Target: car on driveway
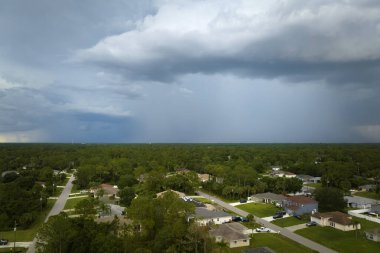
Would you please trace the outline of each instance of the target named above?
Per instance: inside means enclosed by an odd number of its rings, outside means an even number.
[[[311,221],[307,223],[306,224],[307,227],[313,226],[316,226],[318,224],[314,221]]]
[[[274,219],[283,218],[283,215],[280,213],[278,213],[274,215],[273,218]]]
[[[7,245],[9,241],[5,239],[0,239],[0,245]]]
[[[261,228],[256,228],[256,232],[269,232],[272,231],[268,228],[264,227],[259,227]]]

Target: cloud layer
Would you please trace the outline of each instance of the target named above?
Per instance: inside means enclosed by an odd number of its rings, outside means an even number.
[[[0,32],[2,39],[0,46],[0,142],[204,142],[380,142],[380,99],[380,3],[376,0],[325,0],[307,1],[285,0],[233,1],[207,0],[180,1],[158,0],[118,0],[107,3],[101,0],[67,1],[36,0],[32,3],[16,0],[0,2]]]

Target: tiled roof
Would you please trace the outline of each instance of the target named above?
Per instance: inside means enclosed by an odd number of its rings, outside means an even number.
[[[295,203],[304,204],[314,204],[318,203],[317,201],[311,198],[303,196],[290,196],[287,198],[290,202],[291,201]]]
[[[338,211],[334,211],[336,212],[332,212],[318,213],[312,214],[312,216],[320,219],[321,218],[329,218],[330,221],[340,224],[345,225],[349,225],[354,224],[354,223],[349,215],[346,214]]]

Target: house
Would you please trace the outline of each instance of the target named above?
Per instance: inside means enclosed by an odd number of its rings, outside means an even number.
[[[288,214],[293,216],[296,215],[300,215],[313,213],[318,211],[318,202],[315,200],[311,198],[305,196],[301,196],[299,195],[297,196],[290,196],[288,197],[284,200],[282,205],[284,209]]]
[[[188,169],[184,168],[178,168],[177,170],[176,168],[176,173],[179,174],[185,175],[186,174],[192,172]]]
[[[287,199],[286,198],[284,195],[276,194],[269,192],[265,193],[261,193],[257,194],[251,196],[251,200],[255,202],[272,203],[270,204],[282,205],[283,200]]]
[[[215,224],[219,224],[226,223],[232,221],[232,215],[222,211],[211,211],[206,208],[202,207],[196,207],[195,212],[195,214],[188,217],[188,221],[192,219],[195,219],[198,224],[202,225]]]
[[[104,193],[108,195],[109,196],[116,196],[119,191],[118,187],[115,185],[106,184],[102,184],[101,183],[100,188],[104,190]]]
[[[250,245],[250,238],[248,234],[244,234],[241,230],[241,227],[237,226],[234,225],[239,223],[225,223],[227,224],[222,224],[217,227],[210,230],[210,235],[215,238],[216,242],[226,242],[229,247],[232,248],[248,246]],[[241,224],[238,225],[242,226]],[[248,228],[242,227],[246,228],[244,230]]]
[[[321,177],[314,177],[308,180],[310,181],[308,182],[313,183],[320,183],[321,181]]]
[[[355,223],[352,219],[352,217],[344,213],[338,211],[334,211],[336,212],[315,213],[311,215],[311,221],[314,221],[321,226],[330,226],[337,229],[344,231],[350,231],[358,229],[362,228],[361,227],[359,223]]]
[[[279,170],[278,171],[273,171],[271,174],[272,176],[277,177],[294,178],[296,177],[296,174],[290,172]]]
[[[266,247],[258,247],[260,248],[255,248],[247,249],[242,252],[246,253],[276,253],[276,251],[275,251],[270,248]]]
[[[310,183],[310,179],[311,180],[315,177],[308,175],[298,174],[300,175],[295,176],[302,181],[304,183]]]
[[[376,215],[378,217],[380,217],[380,204],[372,204],[371,206],[370,213]]]
[[[368,184],[366,185],[362,185],[358,187],[360,191],[372,191],[376,190],[376,187],[378,187],[374,184]]]
[[[198,173],[197,175],[200,181],[202,182],[206,182],[210,181],[210,174],[200,174]]]
[[[371,199],[358,196],[344,196],[345,201],[346,199],[347,205],[348,207],[353,208],[357,208],[364,209],[371,208],[371,205],[373,205],[377,203],[376,200]]]
[[[367,239],[372,240],[376,242],[380,242],[380,228],[376,228],[374,229],[373,229],[365,231],[366,237]]]
[[[320,183],[321,181],[321,177],[316,177],[308,175],[307,175],[300,174],[295,177],[299,178],[304,183]]]

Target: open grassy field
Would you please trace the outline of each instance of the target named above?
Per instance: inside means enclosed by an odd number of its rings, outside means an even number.
[[[56,200],[53,200],[49,199],[47,208],[41,213],[40,214],[35,221],[30,227],[30,228],[23,230],[21,229],[17,229],[16,234],[16,241],[20,242],[31,241],[32,241],[36,234],[38,230],[44,221],[47,215],[50,211]],[[13,241],[14,239],[14,232],[12,231],[3,231],[5,232],[0,232],[2,237],[8,239],[9,241]]]
[[[296,231],[296,233],[335,250],[339,252],[346,253],[376,253],[380,252],[380,243],[371,241],[366,239],[364,232],[365,230],[373,228],[380,227],[380,224],[357,218],[353,218],[361,224],[362,228],[356,232],[355,231],[345,232],[335,229],[331,227],[321,227],[319,226],[307,228],[300,230]]]
[[[272,216],[280,209],[275,206],[271,204],[257,203],[250,203],[246,204],[238,205],[236,207],[240,209],[250,213],[259,217],[265,217]]]
[[[241,253],[244,249],[251,248],[262,247],[266,246],[274,250],[275,252],[280,253],[313,253],[314,251],[310,249],[279,234],[266,233],[264,234],[254,234],[251,240],[250,247],[246,247],[240,248],[230,249],[230,252],[235,253]]]
[[[283,218],[275,220],[272,223],[277,225],[281,227],[287,227],[292,226],[309,222],[310,219],[309,218],[305,218],[301,219],[301,220],[294,217],[286,217],[288,218]]]
[[[373,199],[380,200],[380,194],[375,193],[377,192],[371,192],[363,191],[361,192],[357,192],[353,195],[357,196],[369,198]]]
[[[85,195],[82,197],[83,196],[76,198],[68,199],[66,202],[64,209],[74,209],[77,204],[81,201],[89,197],[87,196],[89,195]]]

